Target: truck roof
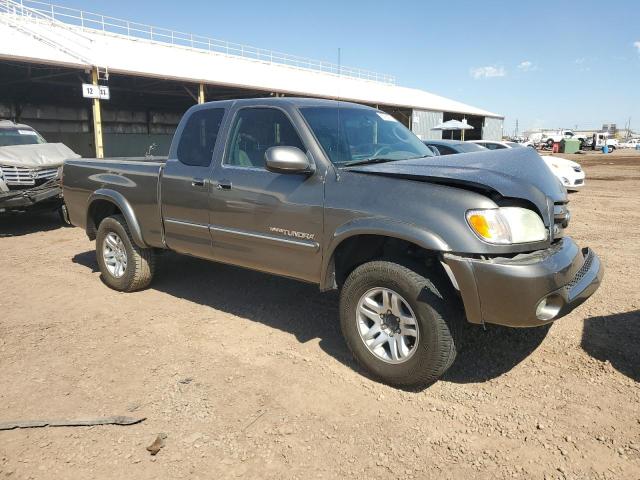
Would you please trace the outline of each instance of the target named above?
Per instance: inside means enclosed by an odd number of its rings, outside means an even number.
[[[292,105],[298,107],[316,107],[320,106],[325,107],[339,107],[364,108],[372,108],[365,105],[349,102],[314,98],[298,97],[262,97],[258,98],[231,100],[214,101],[203,104],[211,106],[213,105],[228,106],[234,103],[242,105]]]

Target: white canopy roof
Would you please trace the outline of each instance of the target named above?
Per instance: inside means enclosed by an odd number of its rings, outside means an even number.
[[[417,89],[303,68],[247,58],[203,49],[134,37],[86,27],[82,28],[58,21],[0,13],[0,59],[9,59],[66,66],[108,68],[109,72],[162,78],[263,90],[296,95],[348,100],[364,103],[503,118],[500,115]]]
[[[464,122],[453,119],[439,124],[432,128],[431,130],[465,130],[474,129],[474,127]]]

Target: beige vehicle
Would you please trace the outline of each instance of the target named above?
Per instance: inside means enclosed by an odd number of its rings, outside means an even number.
[[[66,217],[65,209],[60,186],[59,170],[65,160],[80,157],[62,143],[49,143],[36,131],[27,125],[14,123],[3,119],[0,123],[0,214],[15,213],[37,210],[58,210],[62,216]]]

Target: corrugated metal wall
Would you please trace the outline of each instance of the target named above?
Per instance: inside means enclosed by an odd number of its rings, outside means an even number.
[[[503,119],[499,118],[485,117],[482,135],[482,139],[487,140],[491,140],[498,141],[502,140],[503,130]]]
[[[420,110],[414,109],[412,117],[412,130],[417,136],[423,140],[434,140],[442,138],[442,131],[434,131],[430,129],[443,122],[443,112]]]

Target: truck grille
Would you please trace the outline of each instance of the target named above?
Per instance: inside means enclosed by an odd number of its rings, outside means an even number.
[[[0,166],[3,174],[5,183],[9,186],[35,186],[37,182],[39,184],[56,177],[58,169],[56,168],[32,169],[23,167],[9,166]]]
[[[590,269],[594,259],[594,253],[589,249],[584,256],[584,262],[582,266],[575,275],[574,277],[565,287],[566,290],[569,291],[579,282]]]

